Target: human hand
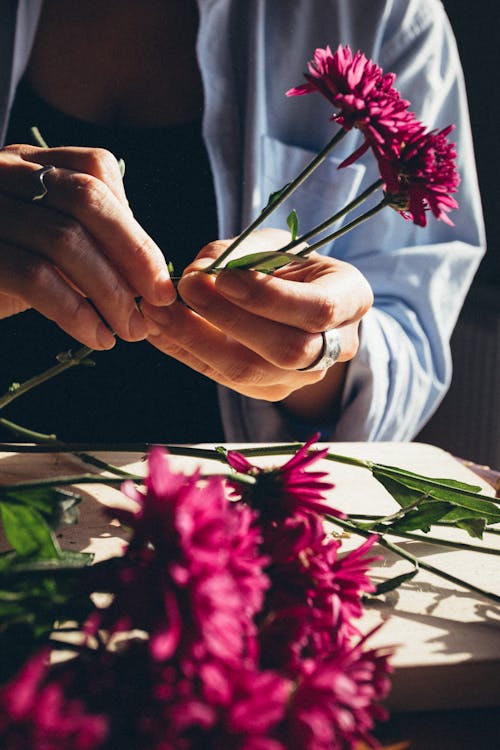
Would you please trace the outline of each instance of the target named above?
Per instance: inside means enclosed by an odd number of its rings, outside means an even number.
[[[358,347],[358,330],[360,321],[371,305],[373,299],[370,286],[359,271],[347,263],[331,258],[314,254],[301,262],[293,263],[270,275],[249,271],[225,271],[215,276],[199,272],[218,256],[230,241],[221,241],[208,244],[183,274],[178,286],[181,300],[164,309],[145,303],[141,306],[153,333],[147,339],[158,348],[219,383],[248,396],[271,401],[280,401],[296,390],[323,381],[326,370],[301,371],[317,360],[323,345],[321,332],[335,327],[341,343],[339,362],[347,362],[355,355]],[[239,248],[240,253],[281,248],[289,239],[288,233],[277,230],[260,230],[249,237]]]
[[[44,149],[26,145],[13,145],[0,150],[0,319],[32,307],[53,321],[74,338],[93,349],[109,349],[116,343],[112,331],[125,340],[134,341],[145,338],[148,328],[134,301],[139,295],[154,305],[169,305],[176,297],[164,258],[160,250],[134,219],[127,202],[117,160],[106,150],[71,147]],[[37,171],[48,164],[56,167],[43,175],[48,194],[34,204],[33,197],[42,188]]]

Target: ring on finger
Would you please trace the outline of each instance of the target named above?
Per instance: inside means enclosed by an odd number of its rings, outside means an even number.
[[[48,189],[45,183],[45,175],[50,171],[54,170],[56,168],[52,165],[47,165],[35,171],[34,174],[37,179],[37,188],[31,199],[33,203],[34,202],[40,201],[48,194]]]
[[[297,369],[302,372],[321,371],[330,368],[338,359],[341,353],[341,346],[339,334],[336,329],[332,329],[321,332],[322,342],[322,347],[319,355],[309,366]]]

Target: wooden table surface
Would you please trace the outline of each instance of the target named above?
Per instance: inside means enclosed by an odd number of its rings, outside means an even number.
[[[395,645],[393,688],[388,703],[390,710],[398,714],[421,712],[449,712],[474,710],[473,716],[488,716],[500,706],[500,609],[484,598],[422,570],[417,576],[397,590],[367,604],[361,628],[367,631],[382,620],[384,624],[372,639],[372,645]],[[345,443],[332,445],[331,449],[338,454],[369,459],[418,472],[431,477],[453,478],[481,486],[484,494],[494,495],[492,487],[443,450],[430,445],[415,443]],[[80,485],[78,490],[83,497],[79,524],[62,528],[59,540],[63,548],[92,551],[98,560],[119,553],[126,535],[115,521],[110,521],[102,514],[102,504],[110,505],[128,502],[119,491],[99,484]],[[321,466],[331,474],[335,487],[329,494],[332,505],[349,513],[391,513],[398,509],[395,501],[367,470],[343,464],[323,461]],[[498,556],[453,550],[420,542],[400,539],[399,544],[433,565],[500,595],[500,561]],[[89,471],[75,456],[57,453],[0,453],[0,484],[52,476],[76,476]],[[143,453],[96,453],[100,458],[136,473],[144,474],[146,466]],[[372,569],[373,577],[377,582],[411,569],[408,563],[384,551],[384,559]],[[217,462],[171,456],[175,466],[190,471],[201,464],[206,471],[220,472],[222,466]],[[484,541],[472,540],[463,533],[461,540],[500,548],[500,536],[486,534]],[[427,737],[426,745],[410,745],[414,748],[445,750],[448,746],[442,739],[434,746]],[[284,457],[251,459],[261,465],[281,464],[288,459]],[[360,543],[360,538],[346,540],[346,547]],[[497,743],[480,747],[500,748],[500,731]]]

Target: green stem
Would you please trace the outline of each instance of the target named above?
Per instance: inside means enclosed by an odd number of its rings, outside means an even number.
[[[0,418],[0,425],[10,432],[20,437],[24,437],[37,442],[49,443],[58,446],[63,445],[57,439],[54,434],[49,435],[44,433],[40,433],[29,428],[24,427],[4,418]]]
[[[389,541],[384,534],[379,534],[378,543],[383,547],[394,553],[398,556],[410,562],[415,566],[425,570],[452,583],[485,597],[498,604],[500,603],[500,596],[450,574],[426,562],[419,559],[399,546]],[[365,537],[371,536],[373,532],[368,531],[351,521],[331,516],[326,518],[332,523],[338,525],[347,530]]]
[[[51,487],[56,487],[72,485],[91,484],[118,485],[122,483],[122,478],[116,477],[106,477],[87,474],[79,475],[53,477],[10,484],[0,484],[0,494],[16,491],[20,491]],[[237,481],[241,484],[252,485],[256,484],[256,478],[253,476],[232,471],[229,475],[222,474],[218,476],[232,480]],[[144,482],[145,476],[129,473],[125,475],[127,479],[140,483]],[[200,478],[214,476],[211,474],[203,475],[203,473]]]
[[[0,418],[0,425],[20,437],[24,437],[35,442],[47,444],[53,446],[57,451],[71,453],[86,464],[92,465],[100,469],[105,470],[122,477],[130,477],[129,473],[117,467],[87,453],[80,451],[69,451],[65,443],[57,439],[56,435],[40,433],[29,428],[24,427],[4,418]],[[19,452],[20,446],[15,446],[16,451]],[[4,449],[0,443],[0,449]]]
[[[342,209],[320,224],[314,227],[283,247],[278,250],[281,252],[288,252],[304,242],[306,242],[312,237],[324,231],[339,220],[363,203],[367,198],[384,184],[382,179],[379,179],[348,204]]]
[[[209,273],[219,270],[223,261],[276,209],[299,187],[301,186],[310,175],[326,158],[331,151],[342,139],[346,134],[347,130],[341,129],[294,180],[284,187],[275,199],[269,202],[259,215],[226,249],[205,271]]]
[[[22,395],[73,366],[80,365],[83,360],[93,352],[93,350],[84,346],[74,353],[70,353],[61,361],[56,365],[22,383],[11,388],[9,392],[0,397],[0,410]]]

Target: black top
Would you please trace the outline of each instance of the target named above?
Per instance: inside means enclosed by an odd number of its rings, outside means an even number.
[[[112,351],[94,353],[95,367],[74,367],[35,389],[7,407],[1,416],[33,429],[54,434],[68,442],[222,442],[223,436],[215,384],[184,365],[157,350],[147,342],[129,343],[119,340]],[[50,146],[67,145],[106,148],[125,161],[125,189],[135,217],[163,250],[167,260],[172,261],[177,274],[191,261],[203,245],[217,237],[216,207],[211,172],[201,132],[201,121],[178,126],[157,128],[129,128],[94,125],[69,116],[53,108],[23,83],[19,87],[10,120],[6,143],[34,143],[29,129],[36,125]],[[55,364],[57,353],[81,346],[52,323],[33,310],[0,322],[0,393],[4,393],[12,382],[21,382]],[[12,435],[0,429],[0,440],[13,440]]]

